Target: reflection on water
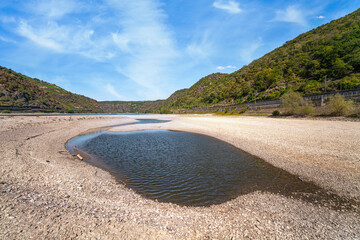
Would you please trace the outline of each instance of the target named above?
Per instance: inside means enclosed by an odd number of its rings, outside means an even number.
[[[71,139],[67,141],[65,145],[66,149],[73,155],[76,155],[75,150],[80,145],[88,140],[98,136],[103,132],[115,127],[132,125],[141,124],[148,124],[163,123],[170,122],[170,120],[149,119],[136,119],[136,122],[124,123],[113,125],[102,127],[91,129],[86,132],[90,132],[92,133],[85,134]]]
[[[301,181],[298,177],[278,168],[276,168],[260,159],[244,152],[227,143],[208,136],[198,134],[160,130],[148,130],[122,133],[103,132],[90,135],[81,136],[76,142],[77,148],[91,156],[87,161],[92,164],[108,171],[116,177],[119,181],[124,183],[138,193],[148,198],[160,201],[192,206],[205,206],[222,203],[238,196],[256,191],[266,191],[304,200],[310,202],[328,206],[332,208],[351,208],[352,204],[358,205],[358,203],[341,198],[322,189],[311,183]]]

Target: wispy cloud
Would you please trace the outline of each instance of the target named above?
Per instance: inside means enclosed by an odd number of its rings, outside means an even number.
[[[226,66],[219,66],[215,69],[220,70],[230,69],[234,69],[238,68],[235,66],[230,65]]]
[[[56,33],[64,34],[64,32],[57,28],[57,25],[55,28],[51,27],[45,29],[41,29],[37,31],[34,30],[27,22],[23,21],[21,21],[17,30],[20,35],[27,38],[32,41],[39,45],[59,52],[62,51],[62,47],[58,42],[54,40],[54,37],[58,34]],[[56,37],[60,37],[61,39],[61,35]]]
[[[112,33],[112,38],[119,50],[127,52],[122,63],[117,66],[119,72],[142,87],[147,88],[147,95],[152,97],[160,91],[163,84],[169,81],[170,76],[168,71],[170,62],[179,55],[175,45],[175,41],[170,31],[164,23],[165,15],[157,1],[147,1],[143,0],[133,1],[120,1],[109,0],[108,3],[119,12],[119,24],[122,30],[116,33]]]
[[[278,10],[276,11],[276,15],[273,21],[277,21],[295,23],[301,25],[307,25],[307,22],[305,17],[306,13],[305,15],[297,6],[289,6],[284,10]]]
[[[261,38],[251,43],[240,50],[239,54],[241,58],[245,63],[250,63],[253,59],[254,61],[254,53],[263,45],[262,40]]]
[[[111,14],[96,15],[89,21],[84,21],[77,17],[76,13],[79,6],[78,1],[72,0],[57,1],[33,0],[27,6],[24,11],[29,12],[29,17],[14,20],[16,33],[41,47],[49,49],[55,52],[70,55],[79,55],[97,61],[105,61],[119,71],[119,81],[132,81],[138,85],[144,98],[153,98],[166,97],[163,93],[168,81],[172,79],[171,70],[174,59],[182,55],[177,49],[173,34],[165,22],[167,17],[162,8],[161,3],[157,0],[125,0],[121,1],[113,0],[106,0],[97,3],[96,7],[112,10]],[[90,12],[97,11],[91,3],[86,9]],[[3,22],[10,19],[2,18]]]
[[[319,15],[321,16],[317,16],[314,18],[319,19],[325,19],[325,16]]]
[[[8,23],[15,23],[16,21],[15,17],[9,16],[0,16],[0,21],[7,24]]]
[[[27,8],[33,12],[40,15],[43,15],[50,18],[60,18],[66,15],[75,11],[79,11],[80,10],[80,6],[79,1],[71,0],[38,0],[34,1],[31,1],[27,3]]]
[[[115,33],[111,33],[112,38],[114,42],[120,50],[126,52],[130,51],[129,45],[130,39],[131,41],[130,37],[124,34]]]
[[[115,87],[111,84],[106,84],[105,87],[106,91],[112,95],[112,96],[117,98],[119,100],[124,99],[124,97],[116,91]]]
[[[186,51],[189,56],[195,58],[199,59],[206,58],[208,56],[208,52],[205,49],[203,45],[200,45],[196,43],[191,43],[186,47]]]
[[[213,2],[213,7],[223,10],[224,10],[232,14],[236,14],[242,12],[242,10],[239,6],[239,3],[231,0],[226,2],[221,0],[220,0]]]
[[[6,42],[9,43],[15,43],[17,42],[11,39],[0,35],[0,41]]]
[[[60,25],[54,21],[48,21],[45,23],[33,23],[33,26],[25,20],[21,20],[17,28],[18,34],[28,39],[38,45],[60,53],[77,54],[99,61],[110,58],[113,56],[112,52],[108,48],[112,41],[111,42],[110,35],[108,38],[100,37],[95,41],[91,38],[95,34],[94,30],[86,26]]]
[[[197,33],[198,36],[194,36],[193,38],[186,47],[186,51],[187,55],[197,62],[198,61],[202,61],[207,58],[213,54],[213,50],[214,48],[211,36],[211,35],[207,30],[202,33]]]

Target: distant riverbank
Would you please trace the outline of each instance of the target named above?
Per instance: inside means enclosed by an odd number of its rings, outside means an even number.
[[[228,238],[239,239],[248,237],[257,239],[266,237],[283,239],[296,238],[360,238],[359,211],[336,211],[274,194],[256,192],[241,196],[225,203],[204,208],[186,207],[145,199],[119,183],[108,173],[71,156],[64,146],[67,140],[90,129],[132,122],[139,116],[85,116],[30,116],[1,117],[0,122],[0,151],[2,155],[0,173],[0,237],[5,238],[55,238],[81,238],[180,239]],[[200,133],[216,137],[252,154],[260,157],[272,164],[344,196],[360,199],[360,134],[360,124],[356,122],[286,119],[279,119],[259,117],[228,117],[204,115],[144,115],[140,118],[155,118],[172,121],[163,123],[127,125],[111,128],[110,131],[128,131],[146,129],[168,129]]]

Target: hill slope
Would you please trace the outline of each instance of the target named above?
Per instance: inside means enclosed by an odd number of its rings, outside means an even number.
[[[190,88],[176,92],[165,101],[164,106],[168,108],[190,108],[201,106],[212,105],[218,103],[236,103],[247,102],[262,99],[272,99],[279,98],[282,94],[291,89],[306,94],[321,93],[326,85],[326,91],[360,88],[360,8],[358,10],[342,18],[333,21],[301,35],[246,66],[231,74],[212,74],[200,80]]]
[[[102,112],[96,100],[91,99],[84,96],[71,93],[55,85],[33,78],[28,77],[9,69],[0,66],[0,107],[23,108],[31,108],[35,110],[39,109],[58,112]]]
[[[160,112],[160,109],[164,101],[165,100],[158,100],[156,101],[105,101],[99,102],[99,104],[102,110],[107,113],[155,113]]]

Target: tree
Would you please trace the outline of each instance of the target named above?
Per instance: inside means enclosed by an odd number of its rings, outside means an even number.
[[[320,91],[320,90],[322,86],[323,85],[319,82],[314,80],[311,80],[305,83],[305,84],[300,87],[301,91],[305,94],[309,94],[314,93],[318,91]]]
[[[333,67],[334,77],[335,77],[339,78],[343,76],[349,72],[350,69],[351,71],[351,66],[350,66],[343,61],[342,59],[338,58],[337,57],[334,63],[332,69]]]
[[[262,70],[256,74],[255,84],[255,88],[259,91],[262,91],[276,84],[281,78],[279,71],[274,70],[270,68],[269,68]]]

